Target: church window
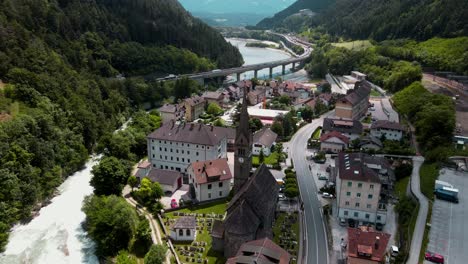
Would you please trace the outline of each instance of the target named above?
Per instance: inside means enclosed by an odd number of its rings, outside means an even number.
[[[183,236],[183,229],[179,229],[179,236]]]
[[[190,229],[186,229],[186,236],[190,236],[191,234],[191,233]]]

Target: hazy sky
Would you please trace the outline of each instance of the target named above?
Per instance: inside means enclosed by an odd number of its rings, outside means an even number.
[[[193,12],[221,13],[252,13],[259,14],[272,15],[277,12],[282,10],[290,5],[297,0],[178,0],[188,11]]]

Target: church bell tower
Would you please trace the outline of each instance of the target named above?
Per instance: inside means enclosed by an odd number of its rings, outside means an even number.
[[[247,100],[246,91],[244,88],[244,93],[241,111],[239,124],[236,130],[235,147],[235,151],[234,158],[235,156],[234,167],[234,194],[236,194],[249,178],[252,165],[252,146],[253,138],[252,133],[249,127],[249,117],[247,109]]]

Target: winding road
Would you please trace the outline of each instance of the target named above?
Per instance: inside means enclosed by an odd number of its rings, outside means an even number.
[[[317,196],[317,188],[311,172],[306,161],[306,152],[307,142],[310,136],[317,127],[322,125],[324,117],[328,117],[333,115],[335,111],[331,111],[314,120],[309,124],[297,131],[289,143],[288,147],[289,157],[292,158],[297,175],[301,196],[304,206],[304,236],[303,247],[305,251],[305,257],[302,263],[313,264],[327,264],[329,261],[327,238],[321,206]]]

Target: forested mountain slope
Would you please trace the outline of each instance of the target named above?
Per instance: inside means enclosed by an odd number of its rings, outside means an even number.
[[[157,101],[174,94],[172,86],[130,78],[123,81],[110,78],[122,72],[129,76],[149,73],[155,71],[163,73],[179,73],[242,65],[242,60],[239,51],[226,42],[219,33],[192,17],[174,0],[0,0],[0,251],[7,241],[7,233],[13,223],[28,218],[35,204],[51,196],[64,178],[82,167],[89,154],[103,135],[112,131],[135,109],[148,100]],[[126,142],[122,147],[131,149],[136,143]],[[145,139],[145,134],[139,134],[137,140]]]
[[[286,19],[290,16],[298,12],[303,9],[309,9],[316,13],[322,12],[324,10],[329,6],[334,3],[335,0],[298,0],[285,9],[277,13],[272,17],[263,19],[255,26],[260,29],[267,29],[285,27],[285,23],[287,23]]]
[[[425,40],[436,36],[441,37],[449,37],[464,36],[468,35],[468,1],[464,0],[337,0],[335,4],[329,7],[327,11],[316,17],[313,25],[320,25],[329,33],[357,39],[364,39],[371,38],[379,41],[387,39],[408,38],[419,40]]]

